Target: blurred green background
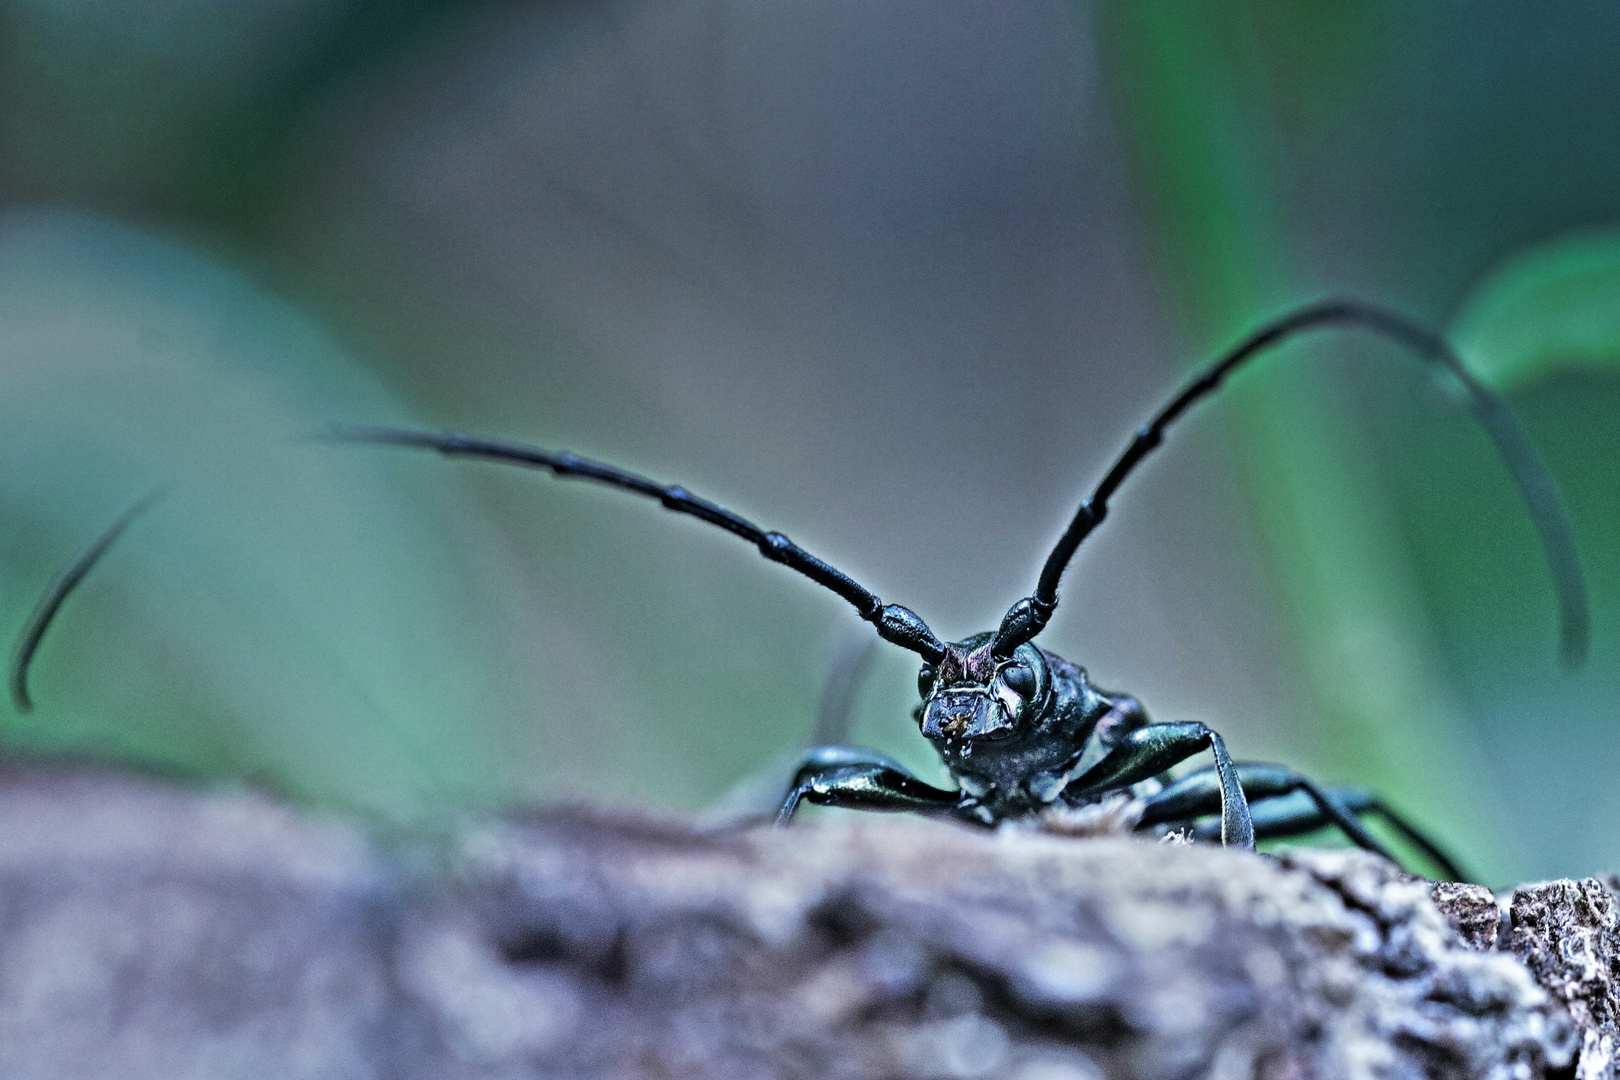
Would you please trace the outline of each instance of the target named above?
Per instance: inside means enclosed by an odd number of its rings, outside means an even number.
[[[1166,718],[1206,719],[1235,752],[1378,787],[1496,882],[1618,868],[1620,678],[1620,10],[1608,3],[1090,4],[1052,0],[461,2],[0,1],[0,609],[18,626],[56,567],[145,489],[167,492],[71,602],[35,668],[36,714],[0,720],[13,749],[116,759],[204,780],[261,784],[312,803],[409,823],[521,799],[585,797],[695,807],[808,734],[822,677],[854,614],[716,531],[623,496],[506,470],[306,440],[332,419],[463,427],[589,454],[687,486],[795,539],[954,638],[991,626],[1032,577],[1079,496],[1185,371],[1266,318],[1327,292],[1374,298],[1452,332],[1516,408],[1563,488],[1594,593],[1593,655],[1578,674],[1559,669],[1549,578],[1505,471],[1477,426],[1423,367],[1379,344],[1324,335],[1257,366],[1180,428],[1075,562],[1046,644]],[[939,768],[909,718],[915,658],[887,650],[861,694],[855,734],[933,776]]]

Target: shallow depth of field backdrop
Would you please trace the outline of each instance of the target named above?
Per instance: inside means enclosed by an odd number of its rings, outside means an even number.
[[[685,485],[793,538],[953,638],[994,626],[1109,459],[1193,364],[1292,303],[1348,291],[1457,331],[1505,389],[1564,489],[1595,597],[1592,658],[1579,674],[1559,670],[1549,580],[1525,514],[1485,436],[1421,365],[1376,342],[1322,334],[1245,372],[1128,485],[1070,570],[1061,610],[1042,642],[1169,719],[1206,719],[1235,752],[1378,787],[1496,881],[1620,868],[1620,331],[1620,50],[1620,9],[1611,3],[1064,3],[1059,0],[656,0],[572,2],[3,0],[0,40],[0,615],[18,626],[55,567],[143,490],[167,491],[70,604],[35,668],[36,714],[0,718],[8,748],[115,759],[202,780],[259,784],[314,804],[416,822],[520,799],[581,797],[695,807],[809,732],[821,677],[854,616],[847,606],[719,532],[624,495],[508,469],[306,439],[333,419],[456,426],[582,452]],[[909,718],[916,658],[887,649],[862,693],[855,735],[934,776],[938,768]]]

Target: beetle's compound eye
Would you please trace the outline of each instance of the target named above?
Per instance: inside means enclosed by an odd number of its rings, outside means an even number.
[[[919,697],[926,698],[931,694],[936,678],[936,671],[932,665],[924,664],[919,671],[918,680]]]
[[[1005,685],[1025,699],[1035,696],[1038,684],[1035,672],[1029,666],[1020,663],[1008,666],[1000,672],[1001,678]]]
[[[1046,707],[1051,687],[1051,673],[1045,659],[1037,648],[1027,643],[1018,648],[1011,660],[998,669],[990,685],[990,691],[1000,701],[1007,716],[1016,722],[1026,718],[1026,713],[1033,717]]]

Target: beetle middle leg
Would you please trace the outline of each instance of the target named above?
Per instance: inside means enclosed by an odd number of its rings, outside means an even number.
[[[1376,812],[1455,881],[1468,878],[1442,849],[1364,789],[1325,787],[1284,766],[1244,761],[1235,765],[1239,781],[1252,804],[1251,814],[1257,839],[1274,839],[1298,835],[1333,825],[1359,847],[1401,864],[1382,842],[1364,826],[1357,815]],[[1144,800],[1145,808],[1138,827],[1161,825],[1191,828],[1196,839],[1212,838],[1213,826],[1196,824],[1198,818],[1216,813],[1220,805],[1220,778],[1214,770],[1203,769],[1189,774]]]

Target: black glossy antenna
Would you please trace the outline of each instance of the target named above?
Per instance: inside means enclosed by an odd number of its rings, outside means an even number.
[[[1059,581],[1077,548],[1106,517],[1109,498],[1146,456],[1161,444],[1166,429],[1190,406],[1218,389],[1229,374],[1245,361],[1303,331],[1337,325],[1361,327],[1401,344],[1452,373],[1467,391],[1474,412],[1496,444],[1527,505],[1549,563],[1560,611],[1562,657],[1571,667],[1584,661],[1588,646],[1590,616],[1584,578],[1569,521],[1555,484],[1518,422],[1499,397],[1482,385],[1465,367],[1445,338],[1393,311],[1357,301],[1331,300],[1309,304],[1260,328],[1215,361],[1190,382],[1141,429],[1078,510],[1044,564],[1034,594],[1017,602],[1005,615],[992,646],[993,655],[1004,659],[1044,629],[1057,605]]]
[[[69,595],[76,589],[128,526],[162,497],[161,489],[146,494],[126,509],[66,566],[56,575],[33,609],[19,636],[11,658],[9,681],[11,697],[19,712],[29,714],[34,707],[27,685],[28,669],[46,633]]]
[[[763,557],[791,568],[851,603],[861,618],[873,624],[881,637],[936,664],[945,656],[944,646],[917,615],[901,605],[886,604],[843,572],[805,551],[779,532],[767,532],[743,518],[678,486],[660,484],[644,477],[564,451],[552,452],[524,445],[456,433],[434,433],[384,427],[334,425],[329,436],[338,440],[431,449],[450,457],[473,457],[548,469],[558,477],[586,479],[657,500],[664,508],[703,520],[752,543]]]

